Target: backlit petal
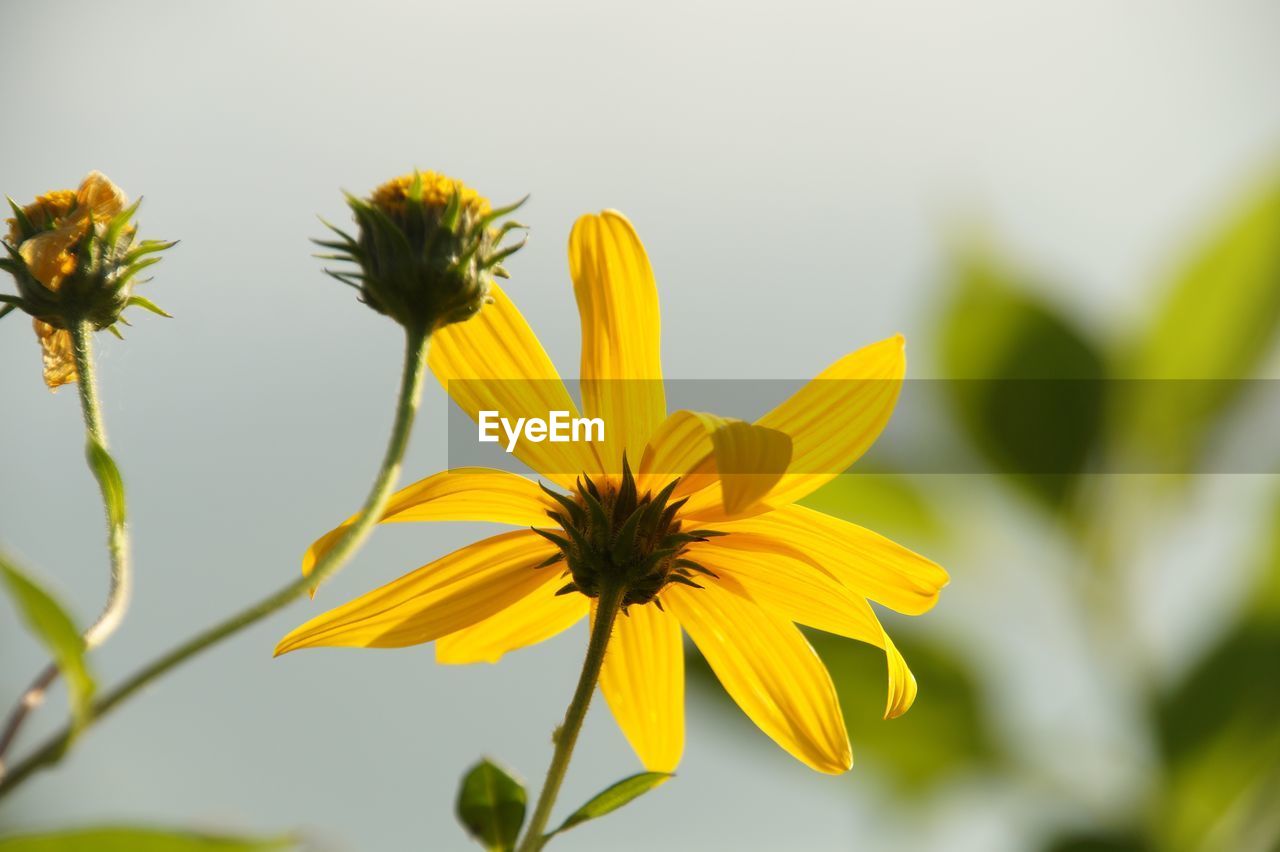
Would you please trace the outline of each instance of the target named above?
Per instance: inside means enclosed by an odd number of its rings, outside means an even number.
[[[672,413],[654,432],[641,458],[638,486],[641,491],[656,490],[676,476],[681,480],[674,493],[674,498],[691,497],[683,513],[694,516],[702,512],[720,517],[730,517],[746,512],[772,491],[787,469],[791,458],[791,438],[777,430],[703,412],[682,410]]]
[[[868,602],[850,591],[830,574],[805,557],[802,552],[773,540],[749,533],[737,533],[689,546],[689,557],[721,577],[728,577],[740,583],[757,603],[780,617],[827,632],[868,643],[885,650],[888,670],[888,696],[885,716],[892,719],[909,709],[916,693],[916,682],[905,661],[890,640]]]
[[[36,235],[20,244],[18,251],[30,272],[42,284],[53,291],[59,289],[63,278],[75,270],[76,260],[68,251],[74,243],[84,235],[86,225],[78,221]]]
[[[716,527],[730,533],[753,533],[805,554],[856,594],[903,613],[917,615],[930,609],[937,601],[939,591],[950,581],[947,572],[937,564],[870,530],[801,506],[788,506],[758,516],[719,523]]]
[[[578,623],[588,612],[587,600],[581,595],[575,594],[556,596],[555,591],[563,585],[557,565],[541,569],[557,581],[548,583],[495,615],[466,628],[439,638],[435,643],[436,661],[443,664],[495,663],[506,653],[549,639]]]
[[[631,223],[622,214],[608,209],[598,215],[584,215],[575,224],[569,240],[569,263],[583,331],[581,371],[583,403],[588,415],[605,420],[605,441],[601,456],[613,473],[619,470],[624,449],[633,463],[641,457],[647,439],[667,415],[660,357],[660,316],[656,284],[646,252]]]
[[[663,592],[663,601],[690,635],[729,694],[762,731],[798,759],[818,771],[831,774],[845,772],[852,764],[852,754],[834,687],[827,670],[799,629],[755,603],[744,591],[731,590],[728,582],[708,581],[702,590],[675,585]]]
[[[440,521],[485,521],[526,527],[547,524],[546,510],[555,506],[532,480],[512,473],[484,468],[458,468],[435,474],[402,489],[391,497],[379,522]],[[358,513],[315,541],[304,554],[302,569],[304,574],[309,574],[319,559],[335,546],[345,532],[357,519]]]
[[[899,335],[855,351],[831,365],[782,404],[755,422],[759,425],[780,431],[792,439],[791,461],[788,471],[768,494],[754,506],[755,513],[793,503],[845,471],[870,447],[888,422],[899,394],[905,372],[904,339]],[[686,508],[686,514],[706,520],[727,517],[723,511],[703,500]]]
[[[95,170],[90,172],[77,191],[78,212],[86,210],[91,212],[94,221],[100,223],[117,215],[128,206],[128,199],[125,193],[101,172]]]
[[[558,581],[559,571],[534,568],[555,551],[552,545],[531,530],[518,530],[490,538],[463,548],[307,622],[284,637],[274,651],[278,655],[302,648],[324,646],[376,647],[400,647],[428,642],[475,624],[507,608],[546,585]]]
[[[673,772],[682,757],[684,742],[684,651],[679,621],[651,604],[629,607],[629,615],[618,614],[600,678],[601,689],[619,726],[647,771]]]
[[[78,375],[70,332],[64,329],[58,329],[39,320],[33,320],[33,325],[42,349],[43,377],[48,387],[53,390],[62,385],[77,381]]]
[[[547,418],[552,411],[568,411],[572,417],[580,416],[556,369],[522,315],[501,288],[495,285],[490,291],[494,303],[485,305],[473,319],[444,327],[433,334],[429,357],[430,368],[455,401],[475,421],[482,410],[492,410],[514,422],[517,417]],[[514,454],[533,469],[565,487],[571,487],[577,473],[600,471],[593,443],[534,441],[517,441]]]

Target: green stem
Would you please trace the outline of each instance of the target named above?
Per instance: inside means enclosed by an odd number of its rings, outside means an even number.
[[[396,484],[421,395],[429,336],[426,332],[410,330],[407,339],[404,368],[394,423],[380,470],[358,517],[330,552],[319,560],[310,574],[298,578],[267,597],[175,647],[146,666],[94,702],[84,726],[92,725],[147,684],[206,649],[254,624],[305,594],[338,571],[367,537],[380,518]],[[38,769],[57,763],[75,734],[68,725],[0,779],[0,799]]]
[[[545,842],[544,832],[571,759],[574,748],[597,684],[614,623],[626,590],[620,587],[601,589],[587,650],[577,688],[567,709],[564,721],[556,733],[554,753],[545,781],[519,852],[537,852]]]
[[[128,532],[122,516],[117,518],[111,507],[112,496],[109,484],[94,467],[106,511],[110,565],[110,582],[107,598],[99,617],[83,634],[86,650],[98,647],[119,627],[127,611],[132,589],[132,578]],[[92,347],[93,326],[88,320],[80,320],[69,329],[78,377],[76,381],[88,443],[107,451],[107,442],[98,397]],[[0,777],[4,774],[3,759],[29,714],[41,704],[49,688],[60,674],[56,665],[50,664],[42,670],[23,693],[0,733]]]

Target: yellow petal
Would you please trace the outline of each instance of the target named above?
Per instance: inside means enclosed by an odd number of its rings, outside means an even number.
[[[891,640],[886,632],[883,637],[888,665],[890,687],[884,716],[887,720],[895,718],[906,712],[914,702],[917,694],[917,683],[905,660]]]
[[[844,772],[852,765],[852,754],[834,687],[827,670],[797,627],[762,608],[743,591],[731,591],[728,582],[708,581],[703,590],[673,585],[663,592],[662,599],[694,641],[729,694],[760,729],[791,754],[817,771],[832,774]]]
[[[712,514],[718,518],[735,516],[748,511],[769,493],[787,470],[791,456],[791,438],[776,430],[703,412],[682,410],[673,413],[655,430],[642,455],[637,484],[641,491],[656,490],[678,475],[681,480],[673,495],[677,499],[688,496],[690,500],[684,511],[687,515]]]
[[[629,607],[629,615],[618,614],[600,677],[601,690],[626,738],[646,769],[655,772],[673,772],[680,761],[684,745],[684,653],[680,624],[674,617],[652,605]]]
[[[644,247],[630,222],[618,211],[607,210],[598,215],[583,215],[575,224],[569,240],[569,265],[579,309],[582,332],[581,378],[583,403],[588,415],[605,419],[605,441],[601,456],[611,472],[618,472],[624,449],[633,463],[641,457],[647,439],[667,415],[660,357],[660,316],[656,285]]]
[[[285,636],[274,651],[278,655],[306,647],[331,646],[370,647],[400,647],[428,642],[470,626],[506,609],[545,585],[559,581],[558,570],[534,568],[555,551],[552,545],[531,530],[519,530],[492,537],[461,549],[305,623]]]
[[[694,517],[732,518],[744,514],[754,514],[761,501],[769,498],[788,468],[792,455],[792,443],[789,436],[775,429],[734,420],[723,420],[710,435],[713,453],[690,474],[682,479],[674,494],[677,498],[696,490],[683,510],[685,514]],[[719,488],[707,487],[708,479],[718,482]]]
[[[904,713],[915,699],[916,681],[897,649],[892,643],[866,599],[854,594],[800,551],[776,541],[749,533],[736,533],[690,546],[689,557],[722,578],[730,578],[740,583],[757,603],[780,617],[824,631],[868,643],[885,650],[888,670],[888,695],[885,717],[892,718]]]
[[[33,320],[33,326],[42,349],[43,371],[44,380],[50,389],[55,389],[62,385],[77,381],[78,374],[74,356],[72,340],[69,331],[56,328],[39,320]]]
[[[656,428],[645,446],[637,472],[637,486],[640,492],[660,490],[666,483],[677,476],[682,478],[680,488],[688,494],[714,484],[716,480],[714,474],[704,470],[696,476],[692,475],[695,469],[700,469],[714,451],[711,434],[727,421],[723,418],[703,412],[680,410],[671,414]]]
[[[484,306],[474,318],[439,329],[433,336],[428,362],[433,372],[457,404],[475,421],[480,410],[492,410],[513,421],[519,417],[547,417],[551,411],[569,411],[575,418],[579,413],[550,359],[522,315],[501,288],[495,285],[490,292],[493,302]],[[516,444],[515,455],[532,469],[569,489],[579,473],[601,470],[593,444],[578,442],[521,441]]]
[[[716,527],[730,533],[753,533],[805,554],[856,594],[905,614],[916,615],[929,610],[937,601],[939,591],[950,581],[947,572],[937,564],[870,530],[801,506],[787,506],[755,517],[718,523]]]
[[[32,275],[48,289],[57,290],[60,286],[63,278],[75,270],[76,260],[68,251],[73,244],[83,236],[86,227],[83,221],[76,221],[52,230],[45,231],[23,242],[19,247],[19,253]]]
[[[549,639],[578,623],[588,612],[587,600],[581,595],[575,594],[556,596],[555,592],[563,583],[558,565],[543,569],[557,582],[549,582],[519,601],[496,614],[471,626],[439,638],[435,644],[437,662],[442,664],[495,663],[505,654]]]
[[[128,199],[125,193],[102,173],[96,170],[90,172],[77,191],[78,212],[90,211],[95,222],[101,222],[117,215],[128,206]]]
[[[442,521],[487,521],[526,527],[547,524],[546,510],[555,506],[545,496],[537,484],[527,478],[507,472],[482,468],[458,468],[432,475],[399,491],[391,497],[379,522]],[[358,517],[358,513],[315,541],[304,554],[302,568],[304,574],[310,574],[319,559],[332,549]]]
[[[871,446],[889,420],[898,397],[905,372],[904,339],[899,335],[860,349],[837,361],[772,411],[756,421],[757,425],[784,432],[792,439],[792,453],[788,472],[754,508],[757,512],[783,506],[800,499],[846,470]],[[704,500],[686,507],[685,514],[704,520],[716,520],[727,515]]]

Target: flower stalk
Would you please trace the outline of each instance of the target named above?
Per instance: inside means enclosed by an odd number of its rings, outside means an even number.
[[[562,724],[556,731],[554,753],[541,791],[523,841],[518,848],[520,852],[538,852],[547,840],[544,835],[550,816],[567,771],[579,734],[598,682],[615,620],[627,592],[625,586],[618,584],[601,587],[587,650],[578,684]]]
[[[404,456],[420,401],[430,335],[428,330],[420,326],[408,326],[406,330],[405,360],[392,430],[380,468],[358,517],[334,547],[315,565],[314,569],[252,605],[185,641],[151,662],[93,703],[81,730],[93,724],[149,683],[202,652],[281,609],[322,583],[338,571],[362,544],[380,518],[399,477]],[[0,778],[0,799],[8,794],[37,770],[57,763],[77,732],[68,725]]]
[[[124,490],[117,487],[118,475],[106,454],[107,442],[98,395],[92,349],[93,323],[86,318],[73,323],[69,330],[78,378],[77,385],[86,432],[87,450],[90,466],[99,482],[107,517],[110,584],[107,599],[99,616],[83,634],[86,651],[101,646],[120,625],[128,608],[132,587],[131,561],[127,527],[124,521]],[[50,662],[30,684],[9,716],[0,735],[0,777],[4,776],[4,757],[30,713],[42,704],[47,691],[59,675],[58,667]],[[100,467],[102,458],[110,467],[109,474]]]

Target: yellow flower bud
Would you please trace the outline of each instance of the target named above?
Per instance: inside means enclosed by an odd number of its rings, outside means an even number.
[[[434,172],[415,172],[384,183],[367,198],[346,197],[359,228],[356,238],[325,222],[340,237],[338,241],[315,240],[317,244],[336,251],[320,257],[354,263],[359,270],[325,270],[329,275],[358,290],[362,301],[406,327],[427,333],[473,316],[485,302],[494,277],[508,277],[501,262],[523,246],[523,241],[504,247],[502,241],[510,231],[524,228],[518,222],[497,222],[524,202],[497,209],[464,183]]]

